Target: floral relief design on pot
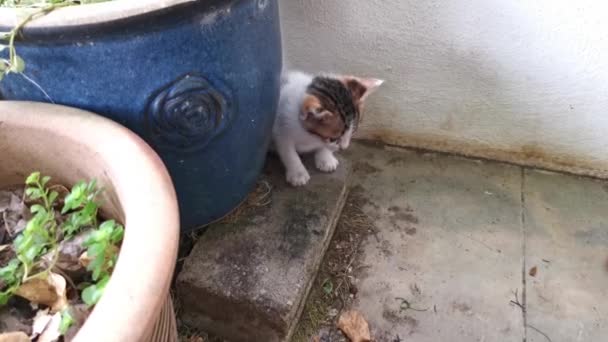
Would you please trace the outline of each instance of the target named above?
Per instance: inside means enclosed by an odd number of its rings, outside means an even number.
[[[156,147],[163,149],[170,149],[180,152],[191,152],[203,149],[213,138],[217,136],[227,127],[233,116],[232,102],[229,93],[226,88],[218,84],[211,85],[206,79],[199,75],[189,74],[174,81],[157,92],[148,105],[144,119],[146,133]]]

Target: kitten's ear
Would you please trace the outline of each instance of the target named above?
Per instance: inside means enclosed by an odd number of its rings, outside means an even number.
[[[348,76],[343,79],[348,89],[352,92],[353,96],[357,102],[363,102],[367,97],[378,89],[384,82],[383,80],[372,78],[361,78]]]

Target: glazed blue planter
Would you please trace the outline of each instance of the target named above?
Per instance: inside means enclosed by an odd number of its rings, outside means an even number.
[[[8,75],[0,84],[1,95],[6,99],[52,102],[89,110],[117,121],[143,137],[160,155],[172,176],[179,199],[183,232],[199,227],[222,217],[239,204],[253,187],[264,163],[278,100],[281,65],[281,41],[277,0],[211,1],[176,1],[174,5],[123,18],[80,25],[43,27],[32,26],[23,32],[23,38],[17,42],[17,50],[26,62],[25,74],[37,83],[39,87],[19,75]]]

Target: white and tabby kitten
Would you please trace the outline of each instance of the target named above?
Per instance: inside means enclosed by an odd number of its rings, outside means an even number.
[[[301,186],[306,184],[311,177],[299,157],[299,153],[315,153],[315,164],[318,169],[325,172],[331,172],[337,169],[338,161],[332,153],[341,149],[345,149],[349,146],[352,135],[357,128],[360,118],[364,100],[384,82],[377,79],[360,78],[352,76],[315,76],[296,71],[290,71],[282,75],[280,97],[277,116],[273,128],[273,145],[286,169],[286,176],[287,182],[294,186]]]

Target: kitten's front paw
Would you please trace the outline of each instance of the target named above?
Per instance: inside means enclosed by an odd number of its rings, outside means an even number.
[[[288,183],[294,186],[302,186],[306,184],[307,184],[310,179],[310,176],[306,169],[297,169],[299,170],[292,171],[288,171],[287,174],[286,179]]]
[[[320,153],[315,156],[316,167],[321,171],[326,172],[332,172],[336,170],[339,164],[339,162],[337,158],[330,153]]]

